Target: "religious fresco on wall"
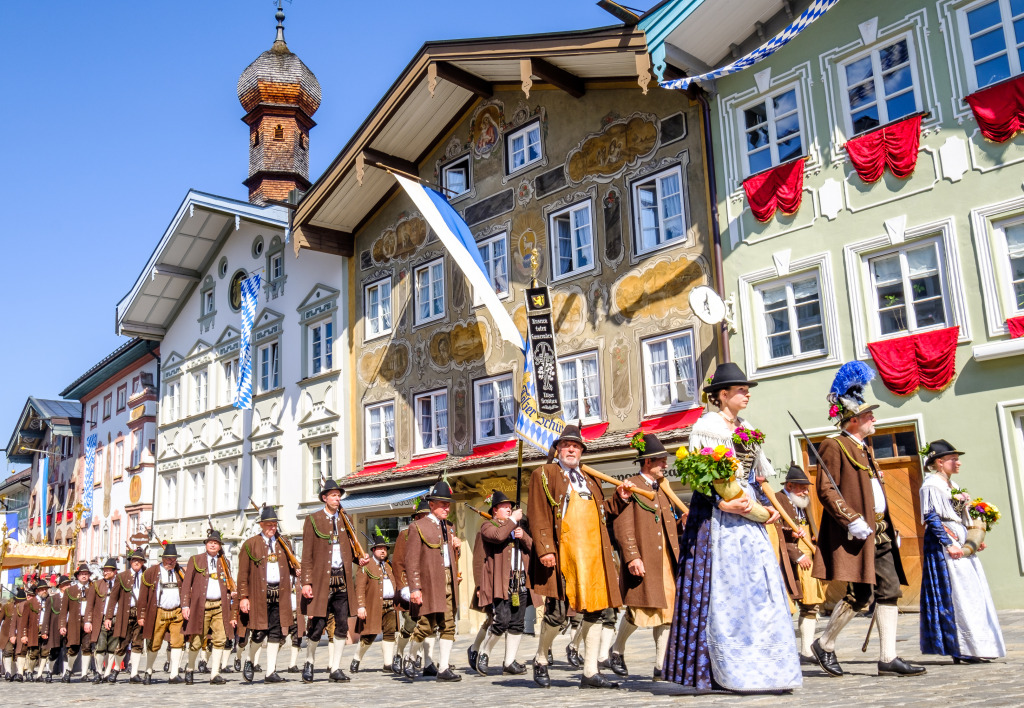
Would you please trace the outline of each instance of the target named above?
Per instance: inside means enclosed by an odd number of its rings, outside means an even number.
[[[612,312],[624,320],[643,318],[662,319],[675,312],[681,313],[689,311],[687,299],[690,291],[696,286],[705,283],[706,278],[703,270],[698,262],[680,256],[672,260],[661,259],[640,269],[634,269],[616,281],[612,288]]]
[[[374,262],[381,265],[387,264],[394,259],[404,259],[416,252],[418,248],[426,242],[428,233],[427,222],[418,214],[408,214],[403,212],[396,223],[382,232],[380,236],[373,243],[370,249],[370,253]]]
[[[450,436],[452,441],[460,448],[466,448],[469,438],[469,409],[471,405],[469,399],[466,382],[460,378],[455,383],[452,394],[452,404],[449,408],[451,423]]]
[[[442,370],[453,365],[462,369],[466,364],[485,359],[489,351],[490,333],[488,324],[482,319],[477,319],[467,322],[458,322],[446,330],[435,331],[430,338],[428,348],[431,365]]]
[[[530,258],[531,253],[535,248],[538,253],[538,265],[543,273],[546,248],[544,244],[545,225],[543,216],[536,211],[522,211],[514,216],[512,223],[510,242],[510,258],[514,272],[518,275],[519,279],[527,282],[531,275]]]
[[[404,379],[410,371],[411,358],[409,345],[402,341],[394,341],[368,352],[364,352],[360,357],[357,364],[357,373],[360,379],[364,384],[369,385],[379,378],[395,384]]]
[[[474,156],[478,159],[486,159],[500,142],[501,133],[505,130],[505,125],[503,112],[504,108],[503,103],[498,101],[484,103],[475,111],[470,126],[470,142]]]
[[[621,421],[628,415],[633,406],[630,377],[635,364],[639,364],[639,356],[634,357],[633,348],[630,342],[621,331],[614,339],[608,352],[611,360],[611,388],[610,407]]]
[[[638,113],[624,119],[612,119],[600,132],[589,135],[575,148],[571,150],[566,160],[567,175],[571,183],[578,184],[588,178],[593,178],[599,181],[609,181],[630,165],[634,165],[654,151],[658,143],[658,128],[655,115]]]

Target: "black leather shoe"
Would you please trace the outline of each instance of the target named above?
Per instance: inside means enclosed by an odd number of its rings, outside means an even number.
[[[130,677],[128,682],[131,684],[143,684],[143,679],[140,675],[136,674],[136,675]]]
[[[913,665],[899,657],[897,657],[889,662],[878,662],[878,676],[917,676],[926,674],[926,668],[922,666]]]
[[[45,673],[43,678],[43,682],[48,683],[52,683],[52,675],[50,672],[46,672],[48,673]]]
[[[435,677],[438,675],[438,671],[436,665],[432,663],[423,668],[422,675],[425,677]]]
[[[222,667],[220,671],[220,674],[231,674],[236,672],[236,669],[229,665],[229,666]]]
[[[526,666],[514,660],[513,663],[508,665],[503,665],[503,669],[502,671],[503,675],[522,675],[526,673]]]
[[[253,667],[252,662],[247,660],[243,666],[242,671],[243,679],[247,682],[252,682],[254,678],[254,671]]]
[[[625,664],[623,655],[614,651],[609,654],[608,662],[612,671],[616,674],[623,677],[628,676],[628,670]]]
[[[276,671],[265,676],[264,683],[280,683],[287,682],[288,679],[280,676]]]
[[[338,668],[330,673],[329,678],[330,682],[347,682],[351,680],[349,676],[346,675],[342,669]]]
[[[13,675],[12,681],[19,682],[24,682],[25,680],[24,676],[20,673],[17,673]],[[99,681],[95,681],[96,684],[100,683]]]
[[[578,652],[572,645],[568,645],[566,648],[567,661],[573,668],[578,669],[582,667],[582,662]]]
[[[212,685],[223,685],[227,683],[226,679],[225,679],[219,674],[212,677],[209,682]]]
[[[548,665],[542,664],[534,663],[533,670],[533,674],[534,682],[539,686],[545,688],[550,688],[551,684],[550,678],[548,670]]]
[[[436,680],[446,682],[457,682],[462,680],[462,676],[454,672],[450,666],[442,672],[436,674]]]
[[[293,666],[288,667],[287,672],[290,673],[301,673],[301,671],[297,665]]]
[[[106,682],[113,684],[117,682],[118,671],[114,670],[107,676]]]
[[[69,672],[63,674],[60,680],[60,682],[65,683],[70,683],[71,681],[71,676]]]
[[[553,654],[551,649],[549,649],[547,653],[547,657],[548,663],[549,666],[554,665],[554,661]]]
[[[150,685],[154,682],[152,677],[152,673],[147,671],[143,676],[143,685]]]
[[[953,657],[953,662],[955,665],[964,664],[974,664],[987,663],[984,659],[977,657],[963,656],[965,657]]]
[[[653,671],[653,675],[652,680],[656,682],[664,681],[663,670],[656,668]]]
[[[402,675],[403,663],[403,659],[401,655],[396,655],[393,659],[390,669],[393,674],[398,675]]]
[[[476,672],[482,676],[487,676],[489,665],[489,658],[487,654],[483,653],[479,653],[476,658]]]
[[[208,665],[206,661],[199,661],[197,666],[196,673],[208,673]]]
[[[598,673],[591,677],[582,676],[580,682],[580,689],[587,689],[592,688],[601,689],[614,689],[619,687],[618,682],[613,682]]]
[[[186,685],[194,685],[194,671],[186,671],[184,677],[184,681]]]
[[[167,683],[174,685],[184,684],[187,682],[180,674],[169,679]]]
[[[314,678],[313,677],[314,673],[313,664],[310,662],[306,662],[302,670],[302,681],[305,683],[309,683],[313,682]]]
[[[234,660],[233,665],[235,671],[240,671],[241,669],[241,661],[240,657],[236,657]]]
[[[820,642],[817,638],[811,645],[812,653],[820,666],[825,672],[832,676],[839,677],[843,676],[844,672],[838,661],[835,653],[831,651],[826,651],[820,646]]]
[[[422,656],[418,655],[415,658],[415,667],[418,671],[422,669]]]
[[[467,650],[468,660],[468,664],[470,668],[475,671],[477,670],[477,661],[479,653],[478,651],[473,649],[472,646]]]
[[[359,671],[360,661],[357,659],[353,659],[350,664],[350,673],[358,673]]]
[[[166,661],[163,668],[163,672],[165,673],[169,673],[170,664],[169,661]]]
[[[402,674],[407,678],[414,681],[417,676],[415,662],[409,659],[403,661],[403,665]]]
[[[257,673],[263,673],[264,670],[262,666],[258,664],[254,664],[254,671]],[[236,664],[236,670],[238,670],[237,667],[237,661]]]

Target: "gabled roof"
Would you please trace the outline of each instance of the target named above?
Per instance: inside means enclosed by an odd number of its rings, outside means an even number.
[[[134,338],[123,344],[110,354],[91,368],[71,384],[60,394],[63,398],[80,401],[105,381],[157,349],[158,345],[154,342],[138,338]]]
[[[37,448],[45,435],[45,428],[50,428],[52,435],[74,436],[81,435],[82,408],[79,402],[35,398],[30,396],[27,400],[6,449],[8,461],[14,464],[32,464],[34,452],[22,450],[25,448]]]
[[[238,229],[242,220],[261,224],[287,232],[288,221],[287,210],[280,206],[260,206],[241,201],[190,190],[160,240],[131,290],[115,308],[116,331],[120,334],[148,339],[161,340],[224,242],[232,232]]]

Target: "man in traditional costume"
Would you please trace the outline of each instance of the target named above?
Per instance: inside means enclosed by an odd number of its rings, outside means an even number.
[[[16,673],[15,664],[15,656],[17,637],[17,629],[22,605],[26,599],[25,588],[19,587],[14,592],[11,600],[3,605],[2,623],[0,623],[0,649],[2,649],[4,678],[10,681],[21,674]]]
[[[40,659],[40,644],[45,645],[49,625],[44,610],[49,591],[48,583],[44,580],[40,579],[33,584],[33,595],[24,603],[18,625],[17,656],[18,673],[30,681],[36,680],[34,671]]]
[[[395,646],[395,638],[398,622],[395,600],[396,590],[394,571],[387,559],[389,540],[378,527],[374,533],[371,549],[372,561],[360,569],[356,576],[356,591],[357,617],[355,632],[360,635],[359,647],[350,667],[351,673],[357,673],[363,658],[379,633],[382,637],[383,673],[392,672]]]
[[[411,654],[409,650],[411,638],[417,623],[413,616],[409,602],[409,590],[405,564],[406,550],[412,523],[431,512],[425,499],[419,497],[414,503],[414,509],[408,526],[398,534],[392,554],[391,564],[398,586],[397,604],[401,612],[400,628],[396,642],[396,656],[392,663],[393,671],[397,674],[404,673],[406,662],[411,662],[411,670],[415,669],[416,656]],[[423,646],[423,655],[425,660],[422,666],[424,676],[437,676],[437,671],[431,660],[433,634],[427,638]]]
[[[181,610],[180,589],[184,574],[178,563],[178,553],[173,543],[162,544],[161,562],[144,571],[142,577],[142,591],[139,604],[141,614],[142,638],[146,646],[146,670],[143,680],[143,684],[151,684],[154,664],[165,637],[169,638],[170,651],[168,668],[170,684],[178,684],[186,682],[179,674],[184,645],[184,621]]]
[[[87,605],[87,597],[91,572],[87,564],[82,562],[74,573],[75,582],[70,584],[65,593],[65,599],[59,621],[58,631],[66,638],[67,656],[61,682],[70,683],[73,666],[77,657],[81,656],[80,676],[82,681],[86,680],[92,656],[92,642],[84,627]]]
[[[902,659],[896,654],[897,603],[907,582],[900,557],[898,533],[893,525],[885,492],[883,478],[866,440],[875,430],[874,405],[866,404],[863,388],[875,375],[863,362],[853,361],[840,368],[828,395],[830,406],[829,415],[841,429],[840,433],[827,438],[817,447],[822,468],[816,478],[816,492],[824,510],[812,574],[821,580],[847,582],[847,595],[835,607],[824,633],[811,644],[812,653],[825,672],[832,676],[842,676],[844,672],[834,652],[835,642],[840,632],[857,613],[867,610],[874,600],[879,639],[878,675],[923,675],[926,670]]]
[[[115,654],[117,660],[123,662],[129,651],[131,664],[129,683],[142,684],[144,679],[138,675],[142,665],[144,644],[142,635],[140,595],[143,589],[142,580],[146,557],[142,549],[135,549],[129,556],[129,567],[117,575],[113,590],[113,599],[108,605],[104,618],[112,622],[112,633],[118,644]]]
[[[181,593],[182,617],[186,623],[185,633],[189,641],[189,652],[185,683],[192,685],[199,652],[205,643],[207,635],[211,635],[212,647],[208,664],[211,685],[222,685],[227,682],[220,674],[228,636],[233,634],[238,621],[234,618],[227,581],[230,568],[220,563],[222,540],[220,532],[211,528],[206,535],[204,552],[192,556],[186,565]]]
[[[530,568],[534,591],[546,598],[537,651],[534,661],[534,681],[539,687],[550,688],[548,653],[555,638],[567,620],[567,611],[571,607],[583,616],[584,665],[580,688],[617,688],[618,684],[601,675],[598,668],[602,611],[622,604],[619,580],[606,520],[617,516],[626,506],[634,485],[626,480],[611,499],[605,499],[600,482],[583,472],[580,459],[587,448],[577,425],[566,425],[553,447],[558,462],[546,464],[534,470],[530,478],[529,511],[534,550]]]
[[[118,564],[116,558],[109,558],[101,568],[102,576],[91,585],[87,594],[87,608],[84,620],[85,631],[90,635],[94,650],[95,671],[94,684],[105,682],[116,682],[117,673],[114,669],[116,642],[112,632],[112,622],[105,619],[106,611],[116,605],[113,593]]]

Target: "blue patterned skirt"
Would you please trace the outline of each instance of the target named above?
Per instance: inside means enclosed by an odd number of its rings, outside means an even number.
[[[922,586],[920,601],[920,647],[922,653],[951,656],[959,656],[959,649],[949,573],[946,563],[944,547],[929,531],[924,534],[923,555]]]

